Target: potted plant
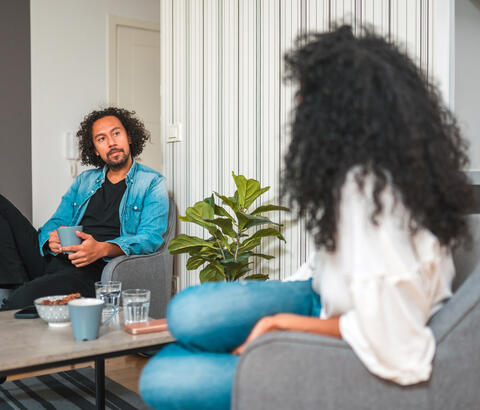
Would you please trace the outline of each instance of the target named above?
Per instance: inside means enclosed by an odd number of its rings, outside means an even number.
[[[261,205],[249,213],[249,209],[258,198],[271,188],[267,186],[262,188],[256,179],[247,179],[242,175],[236,175],[232,172],[237,189],[232,197],[221,195],[216,192],[202,201],[195,203],[193,207],[187,207],[185,216],[179,216],[180,220],[197,224],[206,229],[211,236],[207,239],[181,234],[171,241],[168,248],[172,254],[188,253],[189,257],[186,266],[188,270],[193,270],[205,265],[200,272],[200,282],[219,281],[233,281],[241,279],[258,280],[268,280],[268,275],[260,273],[248,274],[252,270],[250,258],[255,257],[271,260],[274,256],[254,252],[264,238],[275,237],[285,242],[284,238],[278,228],[281,224],[274,222],[261,214],[272,211],[288,211],[288,208],[277,205]],[[215,203],[215,197],[219,198],[228,209]],[[251,228],[262,225],[271,225],[253,232]]]

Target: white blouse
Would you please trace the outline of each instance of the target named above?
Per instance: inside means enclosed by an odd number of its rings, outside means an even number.
[[[430,379],[435,342],[431,329],[425,324],[451,294],[451,283],[455,273],[450,249],[440,245],[439,240],[429,231],[423,228],[412,235],[408,225],[408,213],[398,193],[395,200],[392,186],[388,185],[382,193],[383,213],[377,217],[378,225],[374,225],[371,221],[374,205],[372,197],[373,177],[366,177],[363,192],[355,181],[355,175],[360,169],[354,168],[348,175],[342,189],[336,251],[331,254],[325,251],[318,251],[292,276],[285,280],[305,280],[313,276],[313,287],[321,296],[321,318],[340,317],[339,325],[342,337],[352,348],[369,371],[382,378],[391,380],[402,385],[409,385]]]

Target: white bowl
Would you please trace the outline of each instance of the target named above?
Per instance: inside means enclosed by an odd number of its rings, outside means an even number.
[[[45,305],[40,303],[45,299],[52,300],[56,300],[64,298],[67,295],[57,295],[53,296],[42,297],[35,300],[34,304],[39,315],[43,320],[47,322],[49,326],[56,327],[61,327],[70,325],[70,320],[68,306],[67,304],[63,305]]]

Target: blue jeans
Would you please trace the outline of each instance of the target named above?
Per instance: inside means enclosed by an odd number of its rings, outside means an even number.
[[[279,313],[291,313],[309,316],[318,316],[320,312],[320,296],[312,290],[311,280],[307,281],[287,282],[272,281],[264,282],[251,281],[245,282],[224,282],[210,283],[188,288],[174,297],[168,306],[167,317],[170,331],[177,342],[166,346],[149,361],[143,370],[140,381],[140,391],[143,398],[149,405],[157,409],[230,409],[230,399],[238,356],[230,355],[231,351],[244,342],[254,325],[263,317]]]

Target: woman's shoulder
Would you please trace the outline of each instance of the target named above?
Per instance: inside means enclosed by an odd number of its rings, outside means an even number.
[[[339,253],[351,259],[362,260],[370,268],[365,270],[365,274],[383,276],[387,271],[390,276],[410,276],[443,264],[451,269],[451,253],[448,247],[442,246],[438,238],[427,228],[416,226],[408,209],[403,202],[401,193],[393,186],[390,176],[386,175],[386,181],[381,190],[377,191],[376,176],[371,172],[366,171],[360,167],[354,167],[347,173],[342,191],[339,220]],[[401,260],[402,269],[393,268]],[[372,273],[377,270],[377,274]]]

